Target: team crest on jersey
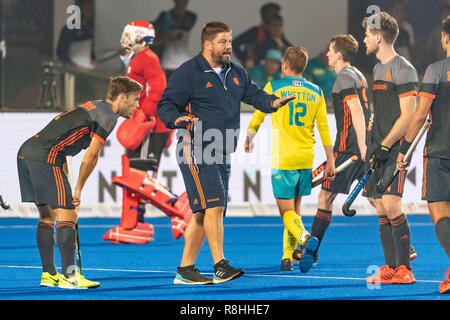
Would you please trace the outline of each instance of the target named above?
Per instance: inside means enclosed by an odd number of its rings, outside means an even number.
[[[303,82],[301,81],[293,80],[292,85],[293,83],[293,87],[294,86],[300,87],[303,86]]]

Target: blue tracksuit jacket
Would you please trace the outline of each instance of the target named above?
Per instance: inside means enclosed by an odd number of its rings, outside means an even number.
[[[201,53],[182,64],[172,75],[157,107],[157,114],[167,128],[175,129],[174,121],[182,115],[189,115],[197,117],[201,122],[195,124],[195,128],[188,126],[193,144],[201,144],[203,149],[214,140],[207,139],[221,131],[223,139],[223,149],[216,148],[217,153],[228,154],[236,150],[238,134],[234,135],[233,141],[227,141],[227,131],[231,129],[236,132],[240,127],[240,105],[242,101],[266,113],[274,112],[278,109],[271,108],[271,104],[277,97],[266,93],[253,82],[246,71],[240,64],[231,62],[223,67],[220,75],[213,70]],[[209,129],[216,129],[211,131],[205,132]],[[180,136],[179,142],[182,140]]]

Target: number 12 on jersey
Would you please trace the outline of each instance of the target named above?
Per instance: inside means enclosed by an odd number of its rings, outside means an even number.
[[[306,115],[307,111],[307,106],[305,103],[299,102],[295,103],[291,101],[291,102],[288,103],[290,115],[289,113],[289,125],[302,126],[304,126],[304,122],[300,121],[300,118],[304,117]]]

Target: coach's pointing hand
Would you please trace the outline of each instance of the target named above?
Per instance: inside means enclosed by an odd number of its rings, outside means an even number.
[[[295,99],[296,97],[296,95],[291,95],[283,98],[279,98],[275,100],[272,101],[272,108],[278,109],[279,108],[283,106],[289,102]]]

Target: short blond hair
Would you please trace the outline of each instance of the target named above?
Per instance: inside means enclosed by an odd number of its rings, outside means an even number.
[[[291,70],[297,74],[301,74],[305,71],[308,61],[308,53],[306,49],[302,47],[288,47],[285,51],[284,55],[283,56],[283,61],[285,61],[288,65],[290,70]]]

